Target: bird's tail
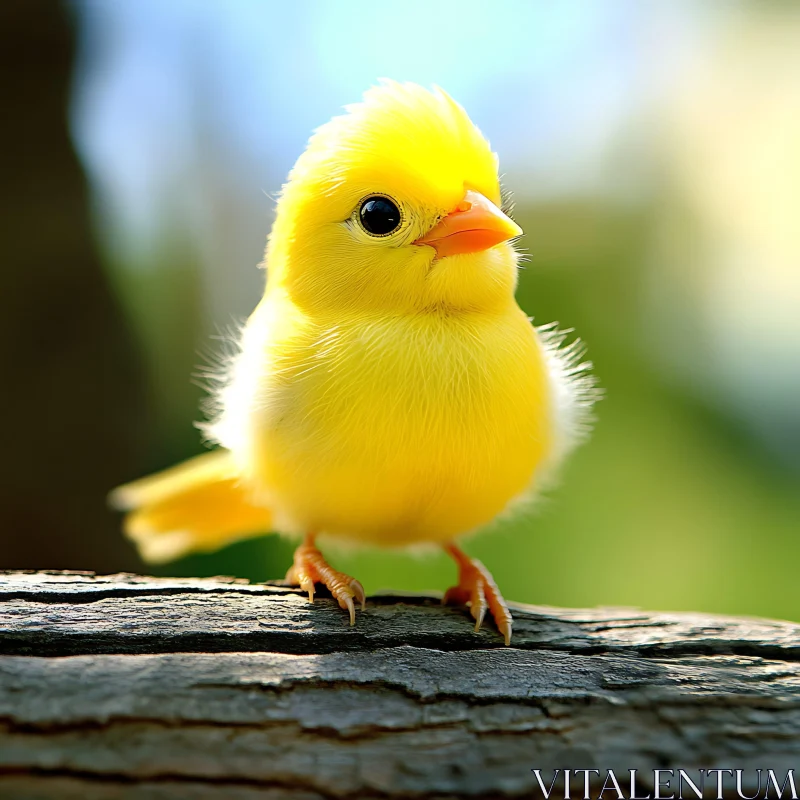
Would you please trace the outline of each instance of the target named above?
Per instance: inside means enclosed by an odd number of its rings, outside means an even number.
[[[142,557],[147,561],[157,563],[169,561],[192,552],[210,552],[234,541],[268,532],[272,526],[269,510],[253,503],[249,493],[243,486],[228,451],[217,450],[196,457],[174,467],[117,488],[110,495],[111,504],[127,513],[123,526],[127,536],[135,542]]]

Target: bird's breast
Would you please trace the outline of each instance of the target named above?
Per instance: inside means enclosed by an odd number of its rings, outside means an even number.
[[[551,448],[552,420],[549,385],[541,346],[526,316],[515,306],[502,315],[432,314],[391,318],[309,321],[276,327],[253,319],[241,357],[262,366],[246,369],[239,391],[234,384],[224,413],[229,425],[235,417],[239,428],[232,450],[286,529],[321,531],[388,544],[447,539],[487,523],[530,486],[537,468]]]

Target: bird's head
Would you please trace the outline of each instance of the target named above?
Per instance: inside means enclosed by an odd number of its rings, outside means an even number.
[[[517,257],[510,241],[522,231],[502,210],[496,156],[461,106],[439,89],[429,91],[417,85],[385,82],[367,92],[363,100],[316,131],[293,169],[281,195],[267,253],[268,287],[281,287],[295,303],[311,313],[339,313],[344,310],[408,313],[431,310],[486,310],[511,302],[516,283]]]

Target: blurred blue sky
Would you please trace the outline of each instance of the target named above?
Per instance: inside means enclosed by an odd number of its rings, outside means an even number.
[[[675,60],[702,30],[702,22],[720,3],[708,3],[705,13],[678,0],[645,4],[630,0],[587,3],[582,1],[508,0],[492,4],[470,0],[455,5],[415,0],[398,4],[362,0],[293,2],[154,0],[119,3],[84,0],[76,5],[83,21],[84,54],[77,81],[74,127],[79,147],[93,175],[109,223],[123,221],[134,242],[147,237],[166,211],[161,205],[180,198],[181,208],[202,228],[202,201],[193,196],[185,175],[202,167],[203,151],[213,146],[238,160],[225,168],[227,181],[243,175],[265,192],[276,192],[313,129],[323,123],[382,76],[442,86],[466,107],[500,154],[502,168],[513,175],[509,188],[525,197],[603,191],[624,193],[633,167],[608,175],[608,162],[602,158],[632,114],[643,107],[665,61]]]

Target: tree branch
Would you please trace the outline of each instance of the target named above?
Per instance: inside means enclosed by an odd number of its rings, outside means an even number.
[[[204,798],[497,797],[529,796],[536,785],[532,768],[632,769],[721,767],[789,769],[797,767],[800,733],[800,626],[789,623],[688,614],[649,614],[629,609],[575,610],[516,606],[513,647],[507,649],[491,628],[475,634],[465,611],[443,607],[429,596],[376,596],[352,629],[332,600],[321,598],[313,606],[296,590],[224,579],[190,580],[64,573],[0,573],[0,797]]]

